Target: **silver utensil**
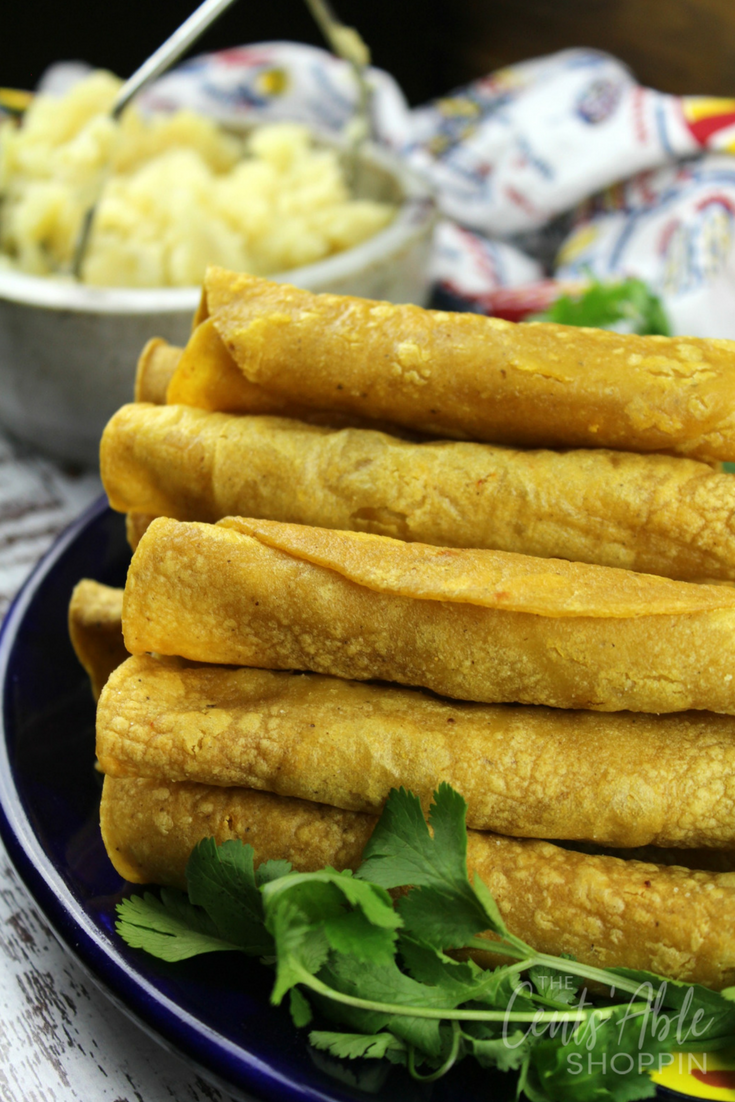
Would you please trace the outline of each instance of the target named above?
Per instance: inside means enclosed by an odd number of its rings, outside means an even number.
[[[235,0],[205,0],[178,28],[134,73],[123,85],[117,95],[110,112],[112,118],[117,119],[131,100],[145,85],[166,71]],[[97,206],[97,201],[85,213],[76,244],[72,264],[72,273],[79,281]]]
[[[343,157],[348,181],[354,190],[358,190],[358,175],[360,166],[359,149],[363,142],[372,137],[372,123],[370,109],[372,90],[367,80],[366,73],[371,61],[369,48],[355,28],[346,25],[340,21],[328,0],[306,0],[306,4],[333,52],[351,65],[356,84],[358,97],[354,116],[347,130],[348,145]]]

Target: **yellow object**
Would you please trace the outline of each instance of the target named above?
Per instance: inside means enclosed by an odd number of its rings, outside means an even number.
[[[721,1102],[735,1102],[735,1048],[731,1051],[683,1053],[685,1052],[663,1053],[658,1061],[662,1068],[651,1073],[654,1082],[686,1097],[714,1100]]]
[[[27,110],[33,99],[33,93],[23,90],[7,88],[0,88],[0,113],[6,110],[9,114],[20,116]]]
[[[315,262],[355,245],[387,226],[396,211],[391,204],[351,198],[336,149],[314,147],[309,129],[289,122],[258,126],[244,139],[228,134],[214,121],[186,110],[147,118],[131,105],[116,122],[109,113],[121,83],[109,73],[95,71],[59,98],[38,94],[30,102],[20,125],[0,129],[0,199],[3,209],[0,248],[18,269],[36,275],[68,273],[83,216],[95,201],[99,200],[82,273],[84,281],[93,285],[138,287],[191,286],[200,283],[208,262],[260,273],[282,271]]]
[[[499,446],[454,441],[415,443],[364,428],[336,430],[270,416],[234,416],[181,406],[153,406],[135,402],[119,409],[103,433],[100,456],[102,480],[113,509],[183,520],[215,521],[230,514],[337,529],[361,531],[443,546],[489,548],[626,568],[688,580],[706,578],[735,579],[735,543],[731,527],[733,479],[700,462],[677,457],[579,449],[561,453],[547,450],[521,451]],[[164,355],[164,349],[152,348],[145,358],[147,364]],[[184,360],[175,376],[185,388]],[[206,321],[197,331],[197,343],[210,323]],[[236,380],[250,386],[233,365]],[[150,366],[147,385],[155,390]]]
[[[681,103],[685,118],[689,121],[697,122],[701,120],[735,113],[735,99],[722,97],[694,96],[682,96]]]
[[[177,660],[142,655],[128,659],[112,673],[101,695],[97,712],[97,756],[106,774],[251,788],[325,803],[345,809],[379,814],[392,788],[404,787],[419,796],[426,812],[440,783],[449,782],[468,802],[467,822],[471,827],[517,836],[596,841],[611,846],[735,846],[735,718],[690,713],[667,716],[598,713],[518,706],[479,705],[441,700],[422,692],[307,674],[208,665],[191,667]]]
[[[169,373],[169,381],[164,400],[169,404],[183,404],[209,411],[254,414],[271,414],[299,419],[308,423],[338,427],[343,425],[396,428],[386,423],[333,409],[315,409],[289,395],[277,395],[248,380],[239,369],[220,337],[213,320],[206,314],[206,297],[195,318],[193,334],[183,351],[169,346],[167,352],[161,344],[153,357],[144,350],[139,362],[138,375],[144,377],[155,367],[160,373],[160,380]],[[136,401],[145,399],[136,391]],[[147,400],[159,401],[158,390],[155,397]]]
[[[196,326],[186,347],[179,357],[167,387],[165,401],[170,404],[181,404],[195,406],[206,410],[231,411],[246,411],[254,413],[280,413],[289,407],[298,411],[300,407],[272,396],[247,380],[239,370],[221,340],[211,319],[206,319]]]
[[[182,350],[169,344],[161,338],[151,338],[144,347],[137,362],[134,392],[135,402],[148,402],[156,404],[164,404],[166,400],[166,393],[171,379],[181,358]]]
[[[131,653],[177,654],[195,660],[280,669],[304,669],[360,680],[376,678],[427,688],[451,697],[492,703],[510,701],[606,711],[672,712],[693,708],[735,714],[735,690],[731,662],[735,631],[735,592],[728,586],[695,585],[611,568],[490,551],[446,549],[406,543],[379,536],[233,518],[211,525],[159,519],[152,523],[137,548],[128,574],[123,607],[124,640]]]
[[[430,435],[535,447],[607,447],[632,451],[667,451],[707,460],[735,460],[735,341],[631,335],[544,323],[518,324],[468,313],[455,314],[308,291],[210,267],[205,280],[207,310],[221,338],[246,379],[282,401],[297,399],[312,409],[389,422]]]
[[[82,579],[76,586],[72,594],[68,615],[69,634],[77,657],[89,676],[94,697],[97,699],[111,672],[129,656],[123,641],[121,620],[122,608],[122,591],[88,579]]]

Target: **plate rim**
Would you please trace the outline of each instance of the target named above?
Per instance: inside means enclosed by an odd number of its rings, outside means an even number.
[[[314,1087],[298,1083],[244,1047],[236,1044],[172,1000],[140,973],[132,972],[116,943],[91,920],[40,845],[17,789],[7,743],[6,714],[8,667],[17,637],[36,592],[61,557],[85,531],[110,510],[104,493],[61,532],[32,570],[11,603],[0,627],[0,685],[3,694],[0,709],[0,836],[15,870],[49,925],[56,939],[111,1002],[155,1041],[184,1060],[222,1090],[250,1102],[258,1098],[284,1102],[341,1102],[339,1084],[335,1080],[335,1092],[325,1093]],[[214,1063],[206,1051],[218,1057]]]

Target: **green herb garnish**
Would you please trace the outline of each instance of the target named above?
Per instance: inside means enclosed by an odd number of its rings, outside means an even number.
[[[544,313],[535,316],[533,320],[549,321],[567,325],[617,329],[622,332],[671,336],[671,328],[661,301],[641,279],[629,278],[623,281],[605,283],[595,280],[579,295],[562,294]]]
[[[288,994],[291,1015],[298,1029],[310,1025],[315,1011],[338,1027],[311,1031],[310,1044],[338,1059],[378,1059],[404,1065],[415,1078],[430,1080],[445,1074],[459,1060],[473,1056],[482,1066],[519,1072],[518,1093],[535,1102],[628,1102],[656,1094],[650,1075],[673,1049],[713,1049],[734,1043],[735,1003],[723,994],[632,969],[600,969],[538,952],[508,931],[489,890],[477,876],[471,884],[467,874],[466,801],[445,783],[435,795],[427,827],[418,798],[402,789],[391,793],[356,874],[327,868],[313,873],[294,873],[285,862],[266,862],[255,871],[252,846],[230,841],[219,847],[209,838],[195,847],[186,869],[190,896],[169,890],[128,899],[119,904],[117,930],[127,943],[170,961],[218,950],[242,951],[274,963],[276,976],[270,1001],[279,1005]],[[448,955],[448,951],[474,948],[513,959],[491,971]],[[609,996],[591,1001],[585,985],[588,980],[609,990]],[[387,889],[407,889],[394,906]],[[492,930],[496,941],[477,936]]]

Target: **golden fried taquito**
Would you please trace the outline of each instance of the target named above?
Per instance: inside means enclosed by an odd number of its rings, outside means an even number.
[[[338,529],[362,531],[441,546],[487,548],[617,566],[684,579],[735,579],[734,480],[703,463],[678,457],[615,452],[606,449],[521,451],[505,447],[461,442],[410,442],[364,428],[336,430],[268,416],[234,416],[181,406],[154,406],[136,403],[122,407],[110,420],[103,435],[100,454],[101,474],[110,503],[115,510],[211,522],[232,514]]]
[[[632,451],[668,451],[703,459],[735,460],[735,343],[726,340],[632,335],[545,323],[518,324],[470,313],[448,313],[330,294],[319,294],[211,267],[205,277],[206,306],[212,323],[247,381],[281,400],[296,400],[309,407],[395,423],[431,435],[535,447],[599,446]]]
[[[566,953],[589,965],[648,969],[673,978],[719,989],[735,982],[735,874],[703,872],[583,854],[534,840],[516,839],[470,830],[468,834],[468,868],[479,874],[493,894],[509,929],[539,950],[555,954]],[[299,872],[329,866],[355,869],[376,821],[372,816],[251,790],[133,778],[105,778],[101,807],[102,834],[110,858],[120,875],[135,882],[185,887],[185,864],[194,845],[204,837],[214,837],[218,843],[235,837],[254,846],[256,864],[269,859],[288,859]],[[480,953],[481,964],[496,965],[498,956]]]
[[[175,371],[170,375],[165,401],[169,404],[180,404],[211,411],[261,415],[274,415],[297,419],[309,423],[338,427],[349,426],[379,427],[401,431],[389,420],[378,420],[333,407],[322,410],[300,401],[297,394],[276,394],[248,380],[239,368],[222,341],[212,319],[205,317],[194,328],[189,341],[184,349],[171,349],[171,363],[175,351],[178,356]],[[145,400],[136,390],[136,401]]]
[[[321,804],[243,789],[137,778],[105,777],[100,817],[103,840],[114,867],[126,879],[135,883],[153,883],[184,887],[184,867],[193,846],[204,837],[214,836],[219,844],[230,838],[239,838],[254,845],[257,862],[285,858],[301,871],[315,871],[327,863],[344,868],[356,868],[376,820],[373,816],[331,808]]]
[[[608,711],[672,712],[698,709],[735,714],[735,687],[731,666],[735,631],[735,590],[727,586],[696,585],[612,568],[484,550],[436,548],[373,535],[233,518],[211,525],[160,518],[153,522],[137,547],[128,575],[123,607],[124,638],[131,653],[175,654],[194,660],[277,669],[299,669],[359,680],[378,679],[427,688],[446,696],[489,703],[513,702]]]
[[[165,403],[167,389],[182,356],[183,350],[169,344],[161,338],[152,338],[145,345],[138,361],[135,380],[134,397],[136,402],[147,402],[157,404]]]
[[[610,846],[735,846],[735,717],[690,712],[666,716],[626,713],[604,714],[537,707],[450,702],[418,691],[307,674],[208,665],[196,667],[143,655],[132,657],[112,673],[99,700],[97,712],[97,756],[106,774],[244,787],[313,800],[349,810],[379,813],[392,787],[405,787],[418,795],[426,811],[441,781],[449,782],[468,802],[468,825],[513,836],[594,841]]]
[[[123,591],[88,579],[82,579],[73,590],[68,612],[68,625],[70,638],[77,657],[90,678],[93,694],[96,700],[111,672],[129,656],[123,641],[121,616],[122,612]]]
[[[170,344],[161,338],[152,338],[145,345],[137,363],[134,391],[135,402],[162,405],[166,402],[166,394],[168,386],[182,356],[183,350]],[[130,512],[126,518],[126,536],[133,551],[153,517]]]
[[[254,413],[281,413],[284,405],[283,400],[272,396],[247,380],[229,354],[211,320],[207,319],[195,327],[187,345],[180,353],[176,368],[170,377],[166,390],[166,401],[172,404],[194,405],[202,409],[224,411],[246,411]]]
[[[126,536],[128,543],[132,550],[135,550],[140,540],[152,521],[156,518],[156,514],[139,513],[134,511],[131,511],[126,514],[125,523]]]

